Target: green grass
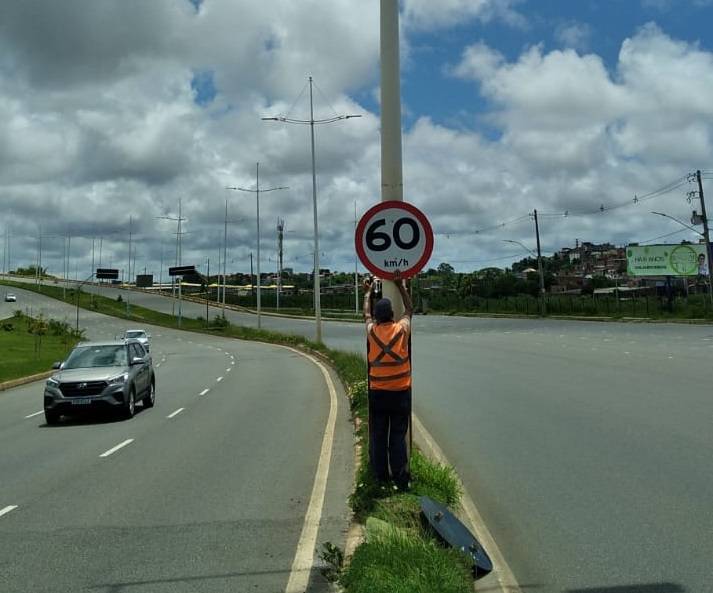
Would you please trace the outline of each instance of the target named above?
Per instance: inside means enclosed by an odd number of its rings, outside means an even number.
[[[359,546],[347,567],[341,575],[340,583],[349,593],[461,593],[472,592],[473,588],[472,578],[465,562],[459,552],[442,548],[433,540],[396,529],[390,529],[385,533],[369,537],[367,542]]]
[[[331,349],[302,337],[229,324],[220,317],[209,320],[184,318],[180,329],[249,340],[288,345],[319,353],[330,361],[347,388],[360,456],[355,489],[349,500],[356,520],[365,523],[371,515],[403,531],[389,530],[388,536],[380,536],[360,545],[346,568],[338,567],[339,578],[348,593],[464,592],[472,590],[472,579],[462,556],[455,551],[445,549],[421,525],[418,495],[427,495],[453,508],[458,506],[461,494],[454,469],[431,461],[415,449],[411,457],[412,482],[410,493],[397,493],[390,489],[382,489],[375,481],[368,465],[368,396],[366,380],[367,366],[363,356]],[[125,303],[95,295],[92,299],[87,293],[79,292],[80,306],[102,313],[134,321],[172,328],[177,328],[176,318],[170,315],[132,305],[128,316]],[[40,293],[62,300],[63,288],[43,286]],[[38,290],[35,286],[16,283],[6,283],[27,290]],[[68,289],[66,302],[75,303],[76,294]]]
[[[53,333],[51,327],[58,326],[48,324],[47,333],[41,337],[27,331],[32,325],[32,320],[24,315],[20,315],[7,320],[0,321],[0,377],[0,383],[28,376],[50,370],[53,362],[63,360],[74,345],[79,340],[69,332]]]

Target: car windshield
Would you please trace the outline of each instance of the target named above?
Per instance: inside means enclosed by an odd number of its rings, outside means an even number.
[[[103,346],[88,346],[76,348],[71,354],[65,363],[63,368],[68,369],[116,366],[123,367],[128,365],[126,349],[123,345],[107,345]]]
[[[145,332],[141,331],[128,331],[124,334],[126,338],[141,338],[145,337]]]

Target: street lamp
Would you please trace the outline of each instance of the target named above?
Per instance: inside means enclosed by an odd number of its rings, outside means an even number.
[[[176,243],[176,266],[180,266],[182,257],[181,250],[182,246],[181,242],[182,234],[181,228],[182,222],[187,219],[182,217],[182,201],[179,197],[178,210],[178,217],[165,216],[155,217],[156,219],[176,221],[177,222]],[[182,308],[182,300],[181,279],[179,276],[178,285],[178,327],[181,328]],[[175,278],[172,278],[172,283],[175,287]]]
[[[515,244],[521,247],[529,253],[538,260],[538,271],[540,283],[541,305],[543,316],[545,313],[545,292],[544,275],[543,268],[541,260],[541,255],[535,252],[522,243],[518,241],[514,240],[502,240],[505,242]]]
[[[251,193],[256,194],[256,216],[257,238],[257,311],[258,329],[261,329],[261,286],[260,257],[260,220],[259,197],[261,192],[269,192],[288,189],[285,185],[261,190],[259,184],[259,161],[256,165],[256,188],[252,189],[239,187],[226,187],[226,189]],[[224,252],[224,267],[226,257]],[[224,295],[225,297],[225,288]],[[225,274],[225,266],[224,271]]]
[[[321,316],[320,289],[319,246],[318,217],[316,176],[315,143],[314,126],[318,124],[327,124],[348,119],[361,117],[361,115],[354,114],[336,115],[330,118],[314,119],[313,96],[313,79],[311,75],[309,79],[310,101],[310,118],[306,120],[291,118],[286,116],[268,117],[263,117],[262,120],[306,125],[310,125],[312,173],[313,201],[314,247],[314,302],[316,329],[316,342],[322,342]]]

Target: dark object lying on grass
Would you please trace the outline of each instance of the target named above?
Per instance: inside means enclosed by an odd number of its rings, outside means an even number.
[[[447,507],[426,496],[421,496],[419,499],[422,515],[427,523],[444,543],[465,553],[473,562],[472,569],[474,578],[480,578],[492,571],[492,562],[484,549],[475,537],[456,516],[451,513]]]

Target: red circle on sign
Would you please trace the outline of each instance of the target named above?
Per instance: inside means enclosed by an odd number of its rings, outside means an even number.
[[[367,211],[360,219],[355,232],[355,247],[360,260],[368,270],[381,279],[394,280],[394,273],[380,268],[372,263],[365,252],[362,239],[364,235],[366,225],[376,213],[387,209],[400,209],[406,211],[419,221],[424,231],[426,244],[422,255],[416,264],[401,273],[402,278],[408,278],[416,275],[427,263],[432,253],[434,241],[432,228],[424,213],[408,202],[393,200],[378,203]]]

